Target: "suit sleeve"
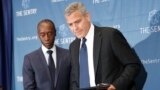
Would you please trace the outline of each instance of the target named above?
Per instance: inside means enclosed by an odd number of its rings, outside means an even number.
[[[24,90],[36,90],[36,86],[35,79],[34,70],[33,70],[30,60],[32,59],[30,57],[26,55],[24,58],[23,68],[22,73],[23,71],[23,82]]]
[[[77,71],[78,72],[76,68],[75,61],[73,58],[73,54],[74,56],[73,52],[74,53],[72,49],[75,48],[73,44],[74,43],[71,43],[69,48],[70,52],[71,68],[70,77],[70,90],[78,90],[79,84],[78,82],[80,81],[77,81],[79,77],[78,77],[77,73],[78,75]]]
[[[128,90],[126,89],[132,87],[134,80],[140,69],[140,61],[137,55],[136,54],[129,45],[127,41],[122,34],[118,31],[114,31],[114,32],[111,39],[112,47],[113,51],[115,55],[118,59],[121,64],[122,64],[124,68],[120,76],[115,80],[114,80],[113,84],[116,88],[118,90]]]

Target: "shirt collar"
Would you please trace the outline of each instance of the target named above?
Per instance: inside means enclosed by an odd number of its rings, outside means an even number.
[[[47,53],[48,50],[53,50],[51,51],[55,52],[55,48],[56,49],[54,44],[53,47],[49,49],[47,48],[43,45],[42,46],[42,51],[45,53]]]

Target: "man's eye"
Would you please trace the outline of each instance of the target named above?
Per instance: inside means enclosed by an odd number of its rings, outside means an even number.
[[[72,26],[72,24],[69,24],[69,26]]]
[[[44,33],[40,33],[40,37],[41,35],[42,37],[46,35]]]
[[[51,35],[52,35],[52,32],[50,32],[46,34]]]

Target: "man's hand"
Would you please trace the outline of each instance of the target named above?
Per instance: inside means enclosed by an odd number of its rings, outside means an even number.
[[[116,88],[111,84],[108,88],[107,90],[116,90]]]

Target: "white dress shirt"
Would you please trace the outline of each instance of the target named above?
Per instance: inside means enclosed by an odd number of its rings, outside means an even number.
[[[49,64],[49,60],[48,62],[49,54],[47,52],[48,50],[52,50],[53,51],[52,56],[54,61],[55,67],[56,69],[56,63],[57,65],[56,61],[57,57],[56,59],[56,46],[54,45],[51,49],[47,49],[43,44],[42,47],[42,51],[45,57],[47,64],[48,66]]]
[[[89,72],[90,84],[91,88],[92,86],[96,86],[95,81],[95,77],[94,68],[93,55],[93,48],[94,34],[94,26],[92,23],[88,33],[85,38],[87,39],[86,43],[88,54],[88,60]],[[82,40],[81,38],[81,42],[80,47],[81,49]]]

